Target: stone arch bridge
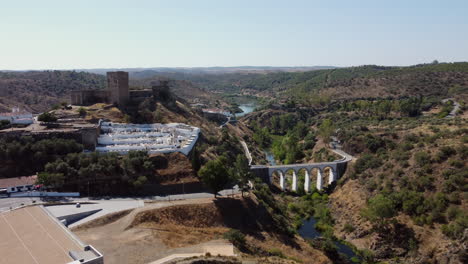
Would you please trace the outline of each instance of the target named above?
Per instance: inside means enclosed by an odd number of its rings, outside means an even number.
[[[304,188],[305,192],[311,191],[311,187],[320,190],[323,190],[324,185],[333,183],[345,173],[347,163],[352,159],[344,155],[343,159],[330,162],[281,165],[273,165],[269,166],[265,165],[252,165],[251,170],[254,174],[268,184],[273,184],[274,180],[273,174],[279,174],[279,185],[282,190],[286,190],[286,173],[292,173],[292,178],[291,191],[297,191],[298,183],[298,175],[300,171],[304,171],[305,176],[304,183]],[[311,181],[315,178],[316,180],[316,186],[311,186]],[[327,172],[328,178],[323,177]]]

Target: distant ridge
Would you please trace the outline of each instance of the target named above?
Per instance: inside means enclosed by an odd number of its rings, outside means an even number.
[[[163,67],[141,68],[107,68],[85,69],[74,69],[77,71],[81,71],[99,74],[104,74],[109,71],[126,71],[131,73],[134,72],[148,72],[159,73],[163,72],[168,73],[176,73],[199,74],[213,74],[236,73],[248,72],[255,73],[287,72],[300,72],[317,70],[332,69],[339,68],[334,66],[286,66],[282,67],[268,66],[236,66],[230,67],[214,66],[212,67]]]

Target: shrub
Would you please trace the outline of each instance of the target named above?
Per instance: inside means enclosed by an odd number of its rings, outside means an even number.
[[[85,108],[81,107],[77,110],[77,111],[80,116],[85,116],[87,112]]]
[[[10,126],[10,121],[8,120],[0,120],[0,130],[2,129],[9,128]]]
[[[430,164],[431,160],[431,159],[430,155],[426,152],[421,152],[423,151],[415,153],[414,157],[417,164],[421,167],[423,167],[425,165]]]
[[[436,155],[436,160],[439,162],[443,161],[447,159],[451,156],[456,154],[456,150],[452,147],[448,146],[442,146],[439,151]]]
[[[355,229],[355,228],[352,224],[348,223],[345,223],[344,228],[343,226],[343,231],[347,233],[350,233],[354,231]]]
[[[272,256],[277,256],[281,258],[285,258],[285,256],[281,250],[277,248],[272,248],[268,250],[268,253]]]
[[[223,234],[223,238],[230,241],[232,243],[237,247],[240,248],[244,247],[246,242],[244,234],[238,230],[234,229],[232,229]]]
[[[377,168],[381,166],[382,165],[382,161],[376,156],[369,154],[364,154],[356,161],[355,165],[355,169],[358,174],[359,174],[370,168]]]
[[[441,229],[443,233],[443,234],[452,239],[458,239],[462,237],[464,233],[465,228],[468,228],[468,217],[465,216],[467,215],[461,215],[453,222],[449,224],[442,225]]]
[[[464,162],[457,159],[451,159],[453,160],[449,160],[449,165],[456,168],[462,168],[464,166]]]
[[[446,213],[449,220],[453,220],[457,218],[458,216],[462,214],[462,212],[457,206],[453,206],[453,205],[448,208]]]
[[[45,112],[41,114],[38,117],[38,121],[47,122],[53,122],[57,121],[57,118],[54,113],[49,112]]]

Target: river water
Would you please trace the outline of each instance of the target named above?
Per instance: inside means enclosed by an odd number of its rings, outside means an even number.
[[[275,159],[273,155],[273,154],[268,151],[264,151],[265,155],[269,165],[276,165]]]
[[[238,113],[237,112],[236,117],[240,117],[245,115],[254,111],[256,106],[253,104],[241,104],[240,106],[239,104],[239,108],[244,112],[240,113]]]
[[[321,234],[315,229],[315,225],[317,221],[312,217],[308,218],[310,219],[304,220],[303,224],[299,230],[298,231],[299,235],[300,235],[304,238],[308,239],[312,239],[321,237]],[[357,256],[350,247],[346,245],[336,241],[334,241],[335,246],[337,247],[337,251],[345,255],[350,259]]]

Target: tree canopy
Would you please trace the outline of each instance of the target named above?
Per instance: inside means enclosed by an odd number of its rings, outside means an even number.
[[[212,190],[216,199],[217,193],[223,189],[231,180],[231,176],[227,167],[226,168],[227,160],[225,157],[222,156],[214,160],[209,161],[199,170],[198,174],[205,185]]]

